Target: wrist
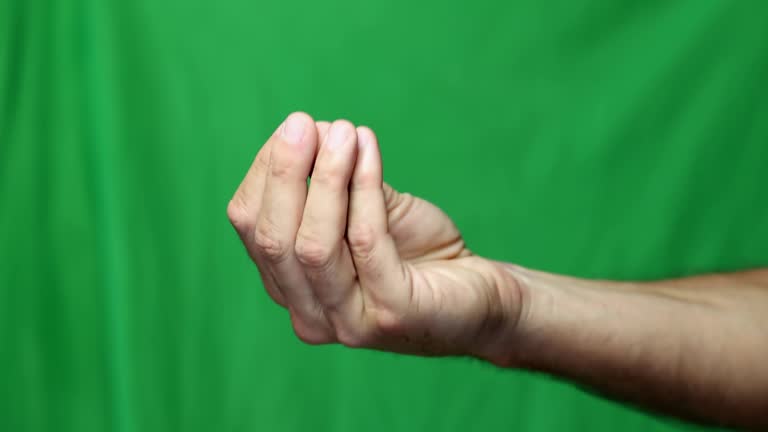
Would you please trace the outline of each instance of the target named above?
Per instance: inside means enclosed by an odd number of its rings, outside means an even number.
[[[522,367],[522,356],[525,334],[525,330],[529,325],[532,299],[531,295],[530,280],[527,276],[524,268],[512,264],[491,260],[487,260],[491,264],[489,268],[492,274],[489,278],[495,282],[491,285],[494,292],[488,295],[492,302],[497,302],[498,308],[490,307],[485,322],[498,322],[498,325],[483,326],[485,332],[477,338],[477,343],[471,354],[501,367]],[[500,314],[500,320],[490,315]]]

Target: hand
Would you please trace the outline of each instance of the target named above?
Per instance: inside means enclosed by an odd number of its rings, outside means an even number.
[[[439,208],[424,200],[394,190],[382,181],[382,166],[377,140],[372,130],[343,121],[316,123],[305,113],[294,113],[282,124],[262,148],[229,205],[227,214],[261,273],[263,284],[274,301],[288,308],[295,333],[301,340],[313,344],[340,342],[345,345],[424,355],[474,355],[492,359],[500,338],[512,333],[521,313],[521,291],[514,279],[495,262],[475,256],[468,250],[456,226]]]

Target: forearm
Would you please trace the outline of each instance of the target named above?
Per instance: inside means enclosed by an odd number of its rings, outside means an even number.
[[[688,419],[747,427],[768,427],[768,271],[709,276],[649,283],[627,283],[587,280],[557,276],[504,264],[505,270],[513,275],[523,293],[524,309],[514,332],[502,338],[508,348],[492,360],[500,365],[532,369],[564,377],[608,395],[658,411]]]

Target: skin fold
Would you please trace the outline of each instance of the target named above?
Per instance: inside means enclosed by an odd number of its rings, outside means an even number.
[[[592,388],[599,393],[663,413],[694,421],[755,429],[768,428],[768,269],[648,283],[585,280],[544,273],[472,254],[452,220],[435,205],[406,193],[399,193],[383,181],[381,156],[375,134],[367,127],[356,127],[347,121],[316,122],[306,113],[292,113],[262,147],[227,208],[228,216],[259,271],[267,291],[275,302],[288,310],[296,336],[308,344],[340,343],[346,346],[428,356],[475,356],[501,367],[520,368],[552,374]]]

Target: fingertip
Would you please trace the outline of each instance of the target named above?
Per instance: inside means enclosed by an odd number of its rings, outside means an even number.
[[[377,140],[375,134],[372,129],[366,126],[360,126],[356,128],[358,136],[358,142],[360,146],[371,146],[377,144]]]
[[[357,187],[373,187],[380,188],[383,176],[383,172],[381,159],[378,147],[377,139],[373,131],[369,127],[361,126],[356,129],[358,137],[358,156],[353,181]]]
[[[352,122],[346,119],[337,119],[331,124],[330,128],[335,129],[342,131],[346,134],[354,134],[355,126]]]
[[[291,113],[286,117],[286,121],[293,119],[294,120],[298,120],[305,123],[311,123],[315,122],[311,115],[303,111],[295,111]]]
[[[273,131],[268,140],[267,143],[269,143],[269,141],[281,136],[285,125],[285,121],[283,120]]]
[[[302,177],[305,181],[314,162],[318,146],[317,130],[315,126],[315,122],[309,114],[299,111],[289,114],[276,134],[269,142],[269,173],[268,178],[288,176],[292,182],[294,177]]]
[[[297,111],[287,116],[281,129],[280,136],[284,141],[294,145],[307,141],[311,142],[316,139],[317,135],[316,127],[309,127],[315,123],[313,118],[305,112]]]
[[[318,133],[319,138],[322,140],[324,139],[329,129],[330,129],[331,123],[327,121],[316,121],[316,126]]]

